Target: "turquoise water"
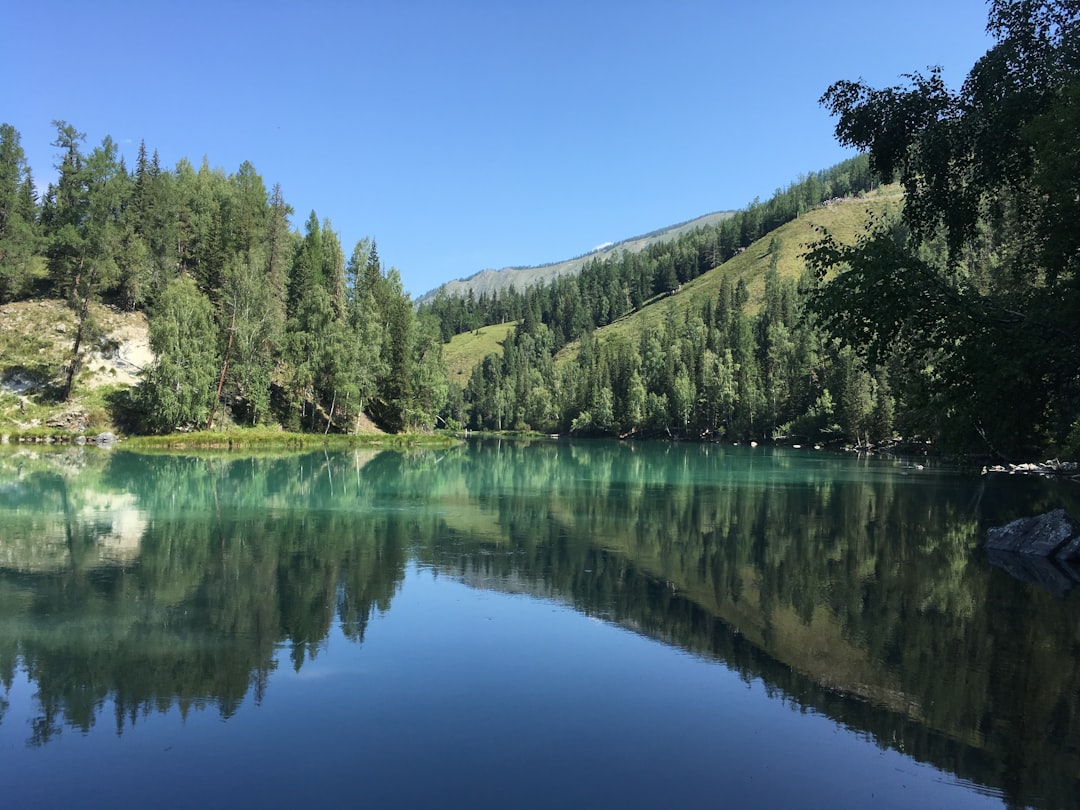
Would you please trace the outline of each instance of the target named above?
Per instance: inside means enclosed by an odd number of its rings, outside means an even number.
[[[150,456],[91,450],[35,454],[13,448],[0,455],[0,782],[10,806],[348,803],[375,806],[746,806],[885,807],[1073,806],[1080,791],[1080,611],[1077,595],[1018,580],[991,564],[979,547],[987,527],[1060,505],[1080,516],[1076,485],[802,450],[608,442],[490,443],[439,451],[318,453],[292,457]]]

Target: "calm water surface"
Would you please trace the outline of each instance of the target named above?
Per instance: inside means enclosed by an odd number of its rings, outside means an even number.
[[[794,450],[687,445],[543,442],[477,444],[445,451],[317,453],[294,457],[147,456],[97,450],[33,453],[13,448],[0,453],[0,792],[4,806],[289,805],[336,802],[377,807],[712,807],[1077,807],[1080,794],[1080,596],[1069,590],[1069,571],[1038,569],[1025,582],[992,563],[979,547],[986,528],[1061,505],[1080,516],[1080,485]]]

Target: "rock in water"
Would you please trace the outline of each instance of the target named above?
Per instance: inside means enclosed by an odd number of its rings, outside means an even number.
[[[1064,509],[1057,509],[1042,515],[1015,520],[1004,526],[988,529],[985,548],[989,550],[998,550],[1053,558],[1064,561],[1080,559],[1080,525],[1067,514]]]

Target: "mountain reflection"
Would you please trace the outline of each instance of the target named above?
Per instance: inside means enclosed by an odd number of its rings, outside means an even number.
[[[1060,504],[1080,515],[1073,492],[1049,482],[974,477],[806,452],[690,445],[591,443],[492,443],[445,451],[317,453],[296,457],[138,456],[121,452],[3,453],[0,460],[0,674],[8,688],[23,670],[37,689],[31,744],[44,745],[66,726],[87,733],[111,703],[118,733],[146,712],[212,707],[228,718],[246,698],[261,701],[282,648],[297,671],[318,652],[335,626],[358,643],[375,615],[389,610],[412,562],[472,585],[543,596],[724,664],[749,680],[760,679],[778,695],[976,783],[1001,789],[1011,802],[1068,807],[1080,790],[1080,614],[1075,597],[1061,600],[992,568],[978,550],[985,527]]]

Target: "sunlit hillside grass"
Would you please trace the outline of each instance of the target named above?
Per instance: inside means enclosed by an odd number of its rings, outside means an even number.
[[[148,345],[148,323],[144,314],[125,312],[97,304],[90,306],[94,321],[101,333],[84,346],[84,359],[74,382],[71,401],[64,402],[61,395],[77,329],[77,319],[73,310],[62,301],[53,299],[34,299],[0,305],[0,435],[43,436],[71,431],[92,434],[105,430],[117,431],[112,412],[127,390],[136,383],[139,370],[152,359]]]
[[[450,380],[462,387],[467,383],[473,367],[482,361],[487,355],[501,353],[503,342],[517,323],[512,321],[501,324],[485,326],[477,330],[456,335],[442,349],[443,358],[447,365]]]
[[[886,186],[862,198],[846,200],[817,208],[767,234],[730,260],[687,283],[674,295],[660,296],[641,309],[597,331],[597,340],[604,341],[621,338],[635,343],[643,332],[659,328],[669,317],[681,318],[691,308],[700,311],[706,301],[716,301],[724,277],[728,277],[736,284],[741,280],[745,281],[749,295],[748,309],[753,313],[759,308],[764,296],[765,276],[772,260],[769,247],[778,239],[780,245],[777,269],[781,277],[799,279],[806,269],[804,255],[809,245],[821,237],[818,228],[824,228],[841,243],[851,243],[863,232],[871,217],[901,207],[902,199],[899,186]],[[564,363],[577,355],[578,343],[574,342],[565,347],[556,358],[556,363]]]

